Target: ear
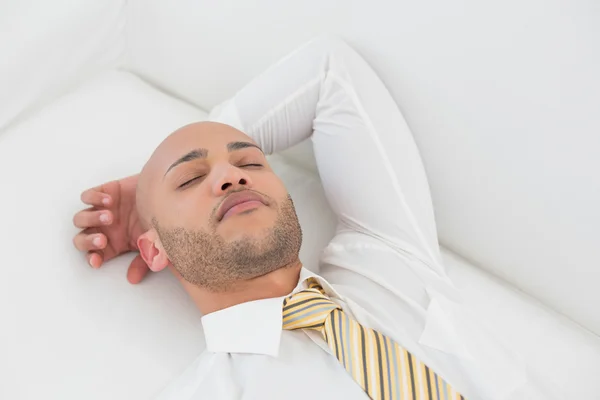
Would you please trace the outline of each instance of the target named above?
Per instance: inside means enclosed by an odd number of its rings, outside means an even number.
[[[155,229],[150,229],[138,238],[137,243],[141,256],[152,271],[156,272],[160,271],[169,265],[170,261],[165,251]]]

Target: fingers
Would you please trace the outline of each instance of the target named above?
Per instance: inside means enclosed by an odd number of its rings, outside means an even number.
[[[103,262],[104,257],[102,252],[103,251],[99,250],[98,251],[90,252],[86,255],[86,259],[87,259],[89,265],[93,268],[100,268]]]
[[[105,235],[98,233],[91,233],[88,231],[82,231],[73,238],[73,243],[78,250],[87,251],[86,257],[88,264],[94,268],[98,268],[102,265],[104,258],[103,250],[107,244],[107,240]]]
[[[127,273],[127,277],[128,281],[132,284],[137,284],[141,282],[150,270],[145,262],[142,257],[138,254],[132,261],[128,269]],[[102,251],[96,251],[92,252],[88,252],[86,257],[90,265],[94,268],[98,268],[102,265],[103,261],[103,255]]]
[[[73,224],[77,227],[83,229],[102,226],[109,225],[113,222],[113,215],[111,211],[107,210],[99,210],[88,209],[77,212],[73,219]]]
[[[137,284],[141,282],[150,270],[145,262],[142,257],[138,254],[132,261],[128,269],[127,273],[127,277],[128,281],[132,284]],[[103,253],[100,249],[100,251],[88,252],[86,257],[90,265],[94,268],[98,268],[102,265],[103,261]]]
[[[112,203],[112,199],[110,195],[100,192],[98,188],[93,188],[84,191],[81,195],[81,201],[86,204],[96,207],[109,207]]]
[[[136,284],[142,281],[149,271],[150,271],[147,265],[141,256],[138,254],[133,260],[130,265],[127,272],[127,277],[128,281],[132,284]]]
[[[81,251],[90,251],[101,250],[105,248],[107,244],[107,240],[106,236],[100,233],[91,233],[88,231],[82,231],[76,235],[73,239],[73,243],[76,248]]]

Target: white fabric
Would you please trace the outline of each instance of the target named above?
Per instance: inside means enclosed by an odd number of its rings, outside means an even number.
[[[309,397],[316,399],[331,399],[336,398],[364,400],[369,398],[339,363],[319,333],[312,331],[282,331],[282,304],[284,296],[245,303],[206,315],[202,319],[207,345],[207,349],[187,371],[159,396],[158,400],[167,399],[182,400],[208,398],[227,400],[234,399],[305,399]],[[352,316],[352,312],[331,286],[322,278],[317,278],[327,293]],[[293,293],[306,288],[305,280],[316,275],[306,269],[302,269],[297,287]]]
[[[72,214],[83,206],[77,199],[83,188],[138,171],[155,146],[174,128],[207,117],[204,112],[164,94],[131,74],[111,71],[91,81],[0,135],[0,172],[3,190],[0,199],[0,252],[4,266],[0,283],[0,395],[0,399],[113,400],[146,400],[156,395],[191,364],[205,348],[201,317],[183,290],[169,273],[152,274],[139,286],[130,286],[123,277],[132,255],[118,259],[99,270],[91,270],[70,242],[77,230],[69,225]],[[443,248],[443,262],[470,310],[488,329],[497,333],[508,346],[526,359],[529,379],[534,375],[539,383],[552,392],[553,385],[577,399],[594,399],[600,391],[600,381],[595,378],[600,368],[600,340],[579,326]],[[329,208],[318,176],[297,167],[296,163],[275,155],[270,157],[271,164],[292,194],[304,233],[301,260],[316,272],[320,251],[329,241],[335,232],[335,216]]]
[[[574,324],[565,317],[543,307],[536,301],[502,281],[489,275],[455,254],[445,251],[443,255],[443,260],[453,281],[459,290],[469,311],[490,331],[495,333],[508,347],[517,352],[526,360],[529,380],[534,380],[549,393],[569,393],[565,398],[574,399],[595,399],[600,391],[600,382],[597,378],[600,367],[600,339],[595,335]]]
[[[55,0],[51,2],[37,1],[3,0],[0,5],[0,130],[32,111],[51,101],[56,97],[70,90],[101,71],[117,66],[125,50],[124,35],[125,23],[124,0],[105,0],[101,1],[89,0]]]
[[[495,2],[305,0],[291,3],[277,0],[200,2],[195,0],[179,0],[177,8],[162,0],[129,0],[127,67],[160,87],[207,109],[227,98],[280,57],[315,35],[329,31],[342,37],[366,59],[379,74],[403,112],[417,141],[429,179],[441,243],[600,335],[600,316],[595,305],[600,303],[596,282],[600,281],[599,211],[600,193],[596,171],[600,171],[600,112],[600,16],[595,0],[507,0]]]
[[[524,363],[518,355],[498,342],[493,333],[482,330],[464,310],[458,292],[447,276],[441,262],[426,178],[410,132],[402,116],[381,82],[364,61],[342,41],[325,37],[310,42],[268,70],[235,95],[233,99],[209,118],[236,126],[256,140],[266,153],[278,151],[311,137],[325,193],[339,220],[335,236],[325,249],[320,263],[321,281],[327,292],[344,303],[343,307],[359,322],[391,337],[424,362],[468,398],[477,399],[532,398],[532,391],[522,392],[527,380]],[[299,376],[322,398],[329,398],[334,389],[341,398],[364,398],[363,390],[355,385],[342,388],[331,384],[343,381],[344,369],[328,362],[320,348],[307,346],[295,332],[282,332],[282,358],[272,352],[279,340],[273,336],[281,330],[281,311],[274,306],[277,301],[259,301],[232,307],[242,310],[227,310],[206,316],[208,353],[195,368],[200,372],[177,384],[172,399],[215,398],[305,398],[306,392],[291,390]],[[265,325],[266,339],[256,335],[237,338],[231,332],[251,335],[240,328],[250,317],[237,322],[231,320],[245,313]],[[232,388],[229,397],[220,391],[222,387]],[[239,353],[257,355],[237,357]]]

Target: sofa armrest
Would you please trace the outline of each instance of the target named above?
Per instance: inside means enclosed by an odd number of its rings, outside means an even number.
[[[56,0],[49,2],[42,0],[5,0],[0,3],[0,133],[10,125],[67,91],[91,76],[107,68],[118,66],[124,49],[125,0],[105,0],[101,1],[87,0]]]

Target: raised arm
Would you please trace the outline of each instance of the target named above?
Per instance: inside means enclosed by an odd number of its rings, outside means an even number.
[[[427,180],[418,151],[410,131],[400,111],[383,84],[364,60],[342,40],[323,36],[308,43],[273,66],[246,86],[229,101],[210,115],[212,119],[233,125],[250,135],[269,153],[282,150],[312,136],[316,160],[327,198],[340,221],[339,232],[351,230],[376,238],[393,248],[408,253],[419,259],[433,271],[442,273],[436,230]]]

